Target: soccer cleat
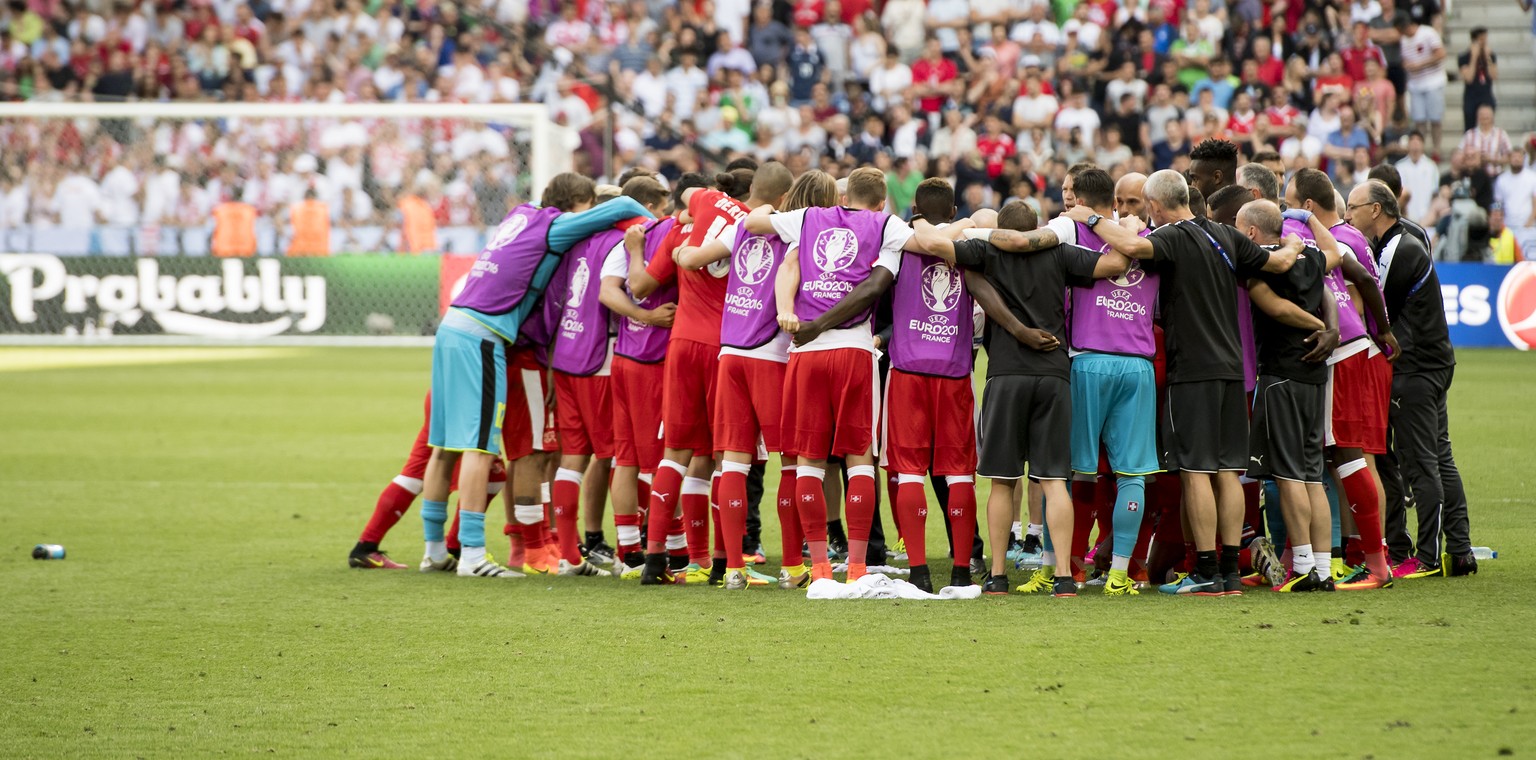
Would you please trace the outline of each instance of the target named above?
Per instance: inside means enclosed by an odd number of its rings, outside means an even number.
[[[1112,576],[1107,578],[1104,585],[1103,594],[1106,596],[1130,596],[1139,595],[1140,592],[1135,588],[1135,584],[1127,577],[1123,578],[1117,578]]]
[[[723,582],[722,587],[728,590],[744,590],[749,586],[748,578],[744,570],[740,569],[728,569]]]
[[[1273,543],[1266,536],[1258,536],[1251,541],[1247,548],[1250,554],[1252,565],[1255,572],[1264,575],[1268,583],[1259,585],[1268,585],[1272,587],[1283,583],[1288,575],[1287,570],[1280,560],[1274,549]]]
[[[1223,591],[1223,596],[1239,596],[1243,595],[1244,583],[1240,572],[1234,572],[1224,576],[1223,582],[1224,586]]]
[[[805,565],[799,565],[781,568],[777,581],[781,589],[789,590],[806,587],[811,582],[811,573]]]
[[[1366,566],[1359,566],[1350,575],[1336,583],[1335,588],[1340,591],[1354,591],[1373,590],[1391,588],[1393,584],[1393,579],[1390,575],[1384,578],[1375,577]]]
[[[1314,571],[1314,579],[1317,585],[1314,591],[1325,592],[1332,592],[1336,591],[1336,585],[1330,570],[1329,574],[1323,575],[1319,575]]]
[[[833,578],[834,569],[832,565],[828,563],[813,563],[810,572],[811,581],[826,579],[831,581]]]
[[[1183,574],[1181,573],[1176,580],[1158,587],[1160,593],[1179,596],[1220,596],[1225,594],[1225,579],[1218,576],[1208,578],[1195,573]]]
[[[1077,584],[1071,576],[1061,576],[1053,579],[1052,596],[1056,598],[1072,598],[1077,596],[1078,589]]]
[[[1459,577],[1478,574],[1478,564],[1475,555],[1469,554],[1458,556],[1451,558],[1449,563],[1441,563],[1449,568],[1449,575],[1453,577]]]
[[[911,567],[911,572],[907,581],[926,593],[933,593],[930,571],[927,565],[917,565]]]
[[[1343,558],[1339,556],[1332,556],[1330,560],[1329,574],[1331,579],[1335,581],[1339,580],[1350,574]]]
[[[760,543],[751,551],[744,554],[744,559],[749,566],[759,566],[767,564],[767,558]]]
[[[1296,593],[1318,591],[1322,588],[1317,575],[1310,571],[1299,575],[1293,571],[1288,574],[1285,582],[1272,588],[1274,592],[1289,593]]]
[[[1099,587],[1105,586],[1107,582],[1108,573],[1101,573],[1095,570],[1094,574],[1085,582],[1081,586],[1082,588]]]
[[[634,551],[617,560],[612,570],[613,574],[621,580],[635,580],[640,578],[646,566],[643,552]]]
[[[709,585],[710,579],[711,569],[703,567],[697,564],[689,563],[678,575],[680,583],[692,585]]]
[[[1034,570],[1029,579],[1014,590],[1020,593],[1029,594],[1044,591],[1054,591],[1055,577],[1051,571],[1042,567]]]
[[[616,551],[604,541],[599,540],[596,544],[589,547],[585,547],[584,553],[589,562],[599,565],[610,565],[614,564],[616,557]]]
[[[585,560],[578,564],[573,564],[561,558],[557,570],[557,574],[562,576],[603,577],[611,577],[612,573],[610,571],[598,568],[589,562]]]
[[[952,567],[949,585],[959,587],[966,587],[974,585],[974,581],[968,567],[964,565],[956,565]]]
[[[1253,588],[1276,585],[1266,575],[1258,571],[1241,577],[1242,585],[1249,588]]]
[[[464,563],[458,563],[456,574],[460,577],[472,577],[513,579],[526,577],[524,574],[512,569],[504,567],[488,556],[471,566]]]
[[[969,571],[973,576],[978,575],[985,575],[990,572],[985,562],[980,558],[973,558],[969,562]]]
[[[1435,577],[1444,577],[1446,573],[1444,563],[1437,565],[1430,565],[1421,561],[1416,557],[1412,557],[1392,570],[1395,579],[1415,579]]]
[[[420,572],[450,572],[455,570],[458,566],[458,559],[450,554],[439,560],[435,560],[429,555],[424,556],[419,566]]]
[[[374,551],[360,554],[355,552],[349,555],[348,563],[349,567],[360,569],[408,569],[407,565],[393,561],[384,551]]]
[[[1009,594],[1008,588],[1009,581],[1006,575],[990,575],[983,585],[982,593],[986,595],[1000,596]]]
[[[890,558],[894,561],[907,561],[909,558],[906,549],[904,538],[898,537],[896,541],[888,552]]]

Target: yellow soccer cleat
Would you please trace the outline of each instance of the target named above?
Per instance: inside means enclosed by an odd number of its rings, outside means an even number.
[[[1029,579],[1014,590],[1018,593],[1027,594],[1054,591],[1054,568],[1041,567],[1034,570]]]

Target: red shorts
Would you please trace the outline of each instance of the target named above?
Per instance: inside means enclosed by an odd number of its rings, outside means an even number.
[[[899,474],[949,476],[974,475],[977,467],[977,439],[974,415],[974,390],[970,377],[948,378],[908,373],[892,369],[887,379],[883,425],[882,463],[891,471]]]
[[[611,378],[607,376],[577,376],[556,371],[554,375],[556,392],[556,415],[559,434],[560,452],[564,455],[594,455],[601,459],[611,458],[614,453],[613,430],[614,418],[611,394]]]
[[[507,352],[508,392],[507,407],[502,430],[504,455],[510,460],[517,460],[535,452],[556,450],[558,446],[545,401],[547,393],[547,372],[538,362],[533,349],[514,347]]]
[[[756,455],[760,435],[764,447],[770,452],[781,452],[780,430],[786,363],[724,354],[719,360],[718,385],[714,422],[714,441],[718,450]]]
[[[781,424],[781,442],[786,455],[822,461],[830,456],[860,455],[871,452],[879,402],[876,386],[877,369],[875,356],[867,350],[852,348],[791,353],[785,377],[783,420]]]
[[[1370,356],[1363,350],[1333,365],[1331,381],[1332,386],[1331,409],[1327,439],[1328,445],[1344,448],[1358,448],[1368,454],[1381,455],[1386,453],[1386,439],[1391,381],[1391,368],[1384,354]]]
[[[427,443],[430,420],[431,396],[430,390],[425,398],[425,412],[423,424],[414,442],[407,460],[399,475],[403,477],[416,480],[423,480],[432,449]],[[495,457],[489,479],[489,483],[504,483],[507,479],[502,457]],[[456,464],[451,477],[450,490],[455,492],[458,488],[459,466]]]
[[[662,407],[663,437],[666,449],[692,450],[697,454],[710,455],[714,450],[711,422],[715,404],[719,354],[719,347],[685,339],[674,339],[669,342]]]
[[[651,364],[641,363],[616,355],[613,360],[611,377],[612,407],[614,412],[613,435],[616,466],[639,467],[642,472],[654,472],[664,454],[660,436],[662,415],[656,397],[664,382],[665,366],[662,362]]]

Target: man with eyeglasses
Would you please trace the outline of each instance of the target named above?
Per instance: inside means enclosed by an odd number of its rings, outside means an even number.
[[[1367,236],[1374,247],[1383,298],[1402,353],[1394,364],[1389,415],[1391,446],[1407,485],[1412,491],[1418,518],[1417,552],[1410,555],[1416,542],[1406,531],[1406,504],[1400,497],[1388,500],[1385,530],[1395,579],[1475,574],[1478,566],[1471,549],[1467,500],[1454,459],[1448,431],[1447,395],[1454,373],[1455,357],[1443,308],[1439,281],[1426,247],[1401,224],[1397,195],[1384,183],[1372,180],[1353,188],[1346,204],[1346,221]]]

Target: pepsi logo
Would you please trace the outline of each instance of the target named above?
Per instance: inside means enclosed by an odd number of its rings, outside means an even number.
[[[1515,265],[1502,281],[1497,298],[1496,309],[1500,325],[1507,339],[1516,347],[1522,350],[1529,350],[1536,342],[1536,262],[1523,262]]]

